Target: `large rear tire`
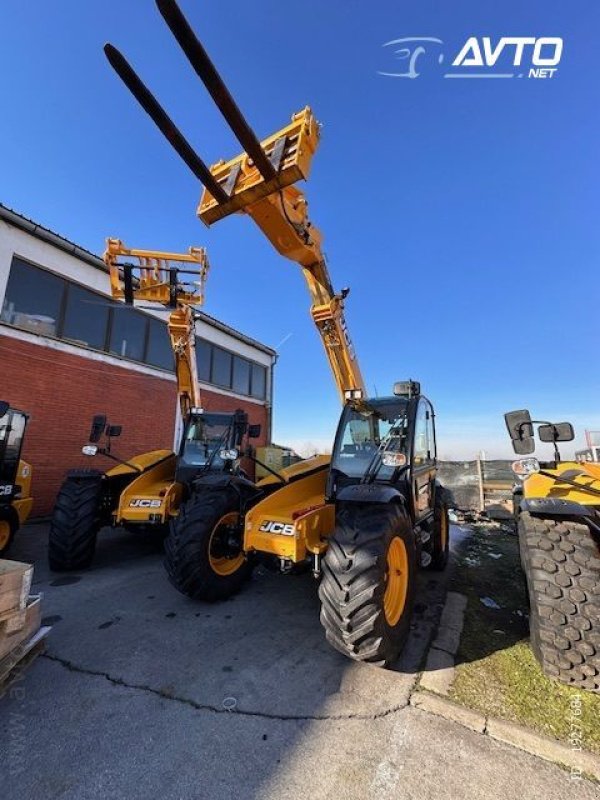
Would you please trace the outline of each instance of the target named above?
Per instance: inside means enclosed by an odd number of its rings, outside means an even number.
[[[179,515],[171,521],[170,530],[164,543],[165,553],[164,563],[170,582],[182,593],[192,598],[212,602],[223,600],[239,591],[252,572],[252,565],[242,550],[243,530],[240,519],[240,500],[236,492],[230,489],[220,489],[216,491],[199,491],[179,507]]]
[[[449,521],[448,504],[446,490],[440,484],[436,484],[434,509],[432,559],[427,568],[434,571],[442,571],[446,568],[449,558],[450,526]]]
[[[349,504],[340,508],[336,518],[336,526],[323,562],[323,574],[319,589],[321,604],[320,618],[328,641],[332,646],[351,659],[386,666],[392,664],[398,657],[408,637],[416,585],[417,561],[415,539],[409,517],[401,507],[395,504]]]
[[[600,550],[587,525],[570,521],[559,521],[531,516],[528,512],[521,512],[519,519],[519,541],[522,566],[525,573],[530,604],[530,631],[532,650],[547,675],[570,685],[600,692]]]
[[[17,529],[17,526],[10,514],[5,517],[0,518],[0,558],[4,558],[10,547]]]
[[[99,511],[100,498],[102,489],[100,476],[68,477],[64,482],[58,494],[50,526],[48,555],[50,568],[54,571],[70,571],[88,568],[92,562],[95,552],[97,534],[100,526]]]

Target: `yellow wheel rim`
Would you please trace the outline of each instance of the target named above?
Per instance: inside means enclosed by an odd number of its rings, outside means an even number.
[[[9,523],[4,520],[0,520],[0,551],[2,551],[7,545],[9,541],[11,529]]]
[[[392,540],[387,553],[387,581],[384,596],[384,612],[387,623],[392,627],[396,625],[400,619],[405,607],[408,585],[408,554],[403,540],[396,536]]]
[[[211,534],[209,542],[209,562],[212,569],[218,576],[227,576],[233,574],[245,563],[245,558],[242,552],[234,558],[216,555],[212,552],[214,551],[217,537],[221,535],[226,535],[226,529],[238,523],[240,515],[236,512],[230,512],[222,517],[216,524]]]
[[[447,544],[448,536],[448,519],[447,514],[445,509],[443,509],[442,514],[440,528],[440,541],[441,551],[444,552],[446,548]]]

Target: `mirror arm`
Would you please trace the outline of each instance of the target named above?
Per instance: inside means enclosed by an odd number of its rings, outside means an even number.
[[[103,448],[98,448],[97,454],[105,456],[109,458],[114,461],[122,465],[130,467],[140,474],[143,472],[143,469],[130,462],[121,459],[115,456],[110,453],[110,447]]]

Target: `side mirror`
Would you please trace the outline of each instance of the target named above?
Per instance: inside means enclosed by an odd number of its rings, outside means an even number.
[[[515,453],[521,455],[525,455],[533,453],[535,449],[535,444],[533,436],[533,427],[530,414],[528,410],[516,410],[518,411],[509,412],[504,415],[507,429],[512,442]]]
[[[261,424],[252,424],[248,426],[248,438],[256,438],[260,437],[261,433]]]
[[[106,431],[108,437],[110,438],[119,437],[122,432],[122,425],[109,425]]]
[[[6,415],[10,408],[10,404],[8,402],[4,401],[0,401],[0,418]]]
[[[107,424],[107,419],[105,415],[96,415],[93,417],[92,424],[89,439],[90,442],[95,443],[99,442],[103,434]]]
[[[540,425],[538,429],[539,438],[543,442],[572,441],[574,438],[574,430],[572,425],[566,421],[562,423]]]
[[[96,455],[98,451],[98,447],[95,445],[87,445],[83,447],[82,448],[82,454],[86,455],[87,456],[94,456]]]

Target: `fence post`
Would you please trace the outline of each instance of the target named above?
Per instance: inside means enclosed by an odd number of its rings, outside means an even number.
[[[485,510],[484,478],[484,476],[482,457],[484,454],[480,451],[477,456],[477,471],[478,475],[479,495],[479,510],[482,514]]]

